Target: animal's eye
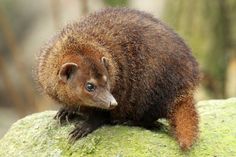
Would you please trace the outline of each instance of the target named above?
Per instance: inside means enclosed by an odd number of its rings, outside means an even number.
[[[95,89],[96,88],[94,84],[88,82],[87,84],[86,82],[86,90],[90,92],[93,92]]]

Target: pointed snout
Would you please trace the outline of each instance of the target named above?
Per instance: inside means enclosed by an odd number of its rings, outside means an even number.
[[[112,97],[110,103],[110,107],[108,107],[112,109],[115,108],[118,104],[115,98],[111,95]]]
[[[102,106],[100,107],[107,109],[114,109],[118,104],[116,100],[112,94],[108,90],[104,89],[105,90],[101,90],[99,96],[98,94],[98,98],[100,101]]]

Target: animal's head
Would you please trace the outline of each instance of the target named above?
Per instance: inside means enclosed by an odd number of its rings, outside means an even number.
[[[66,93],[64,93],[68,102],[68,98],[71,104],[75,104],[94,107],[106,109],[112,109],[117,106],[117,102],[113,96],[110,91],[110,85],[108,72],[107,68],[109,60],[103,56],[101,59],[95,61],[90,58],[86,57],[80,57],[76,59],[69,59],[73,61],[68,61],[62,64],[58,73],[59,80],[59,84],[64,86]],[[63,94],[61,92],[62,96],[63,98]],[[79,56],[74,56],[77,57]]]

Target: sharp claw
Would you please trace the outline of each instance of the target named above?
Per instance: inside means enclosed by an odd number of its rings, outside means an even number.
[[[52,118],[55,120],[57,120],[57,115],[56,115]]]
[[[62,113],[59,118],[59,124],[62,125],[64,117],[66,116],[66,112],[62,112]]]
[[[75,118],[80,119],[81,119],[81,115],[78,113],[76,113],[78,112],[71,109],[63,108],[58,111],[58,112],[53,118],[59,122],[57,123],[61,126],[66,123],[67,124],[68,124],[74,120]]]
[[[69,142],[72,143],[73,143],[77,140],[88,135],[91,131],[91,128],[85,124],[80,124],[82,125],[77,126],[77,128],[75,128],[71,133],[70,131],[69,138]]]
[[[55,120],[58,120],[60,114],[60,110],[54,117]]]
[[[59,118],[58,122],[61,127],[62,125],[62,120],[60,119]]]
[[[69,137],[69,143],[74,144],[75,142],[74,138],[70,136]]]
[[[80,137],[81,139],[81,132],[77,133],[74,137],[74,139],[75,141],[79,139]]]
[[[69,117],[70,116],[66,115],[66,120],[67,124],[71,123],[69,121]]]
[[[80,138],[79,135],[80,137],[80,129],[79,131],[76,129],[72,131],[69,135],[69,142],[73,144],[73,142],[74,144],[76,140]]]
[[[71,132],[69,134],[70,137],[73,137],[74,133],[75,133],[76,129]]]
[[[87,128],[85,132],[81,134],[81,138],[87,136],[89,134],[90,130],[88,129]]]

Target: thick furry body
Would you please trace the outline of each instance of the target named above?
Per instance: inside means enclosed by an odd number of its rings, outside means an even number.
[[[194,106],[193,97],[193,92],[199,81],[199,74],[198,65],[191,53],[191,51],[180,37],[164,24],[152,16],[146,13],[129,9],[105,9],[83,18],[80,22],[68,25],[47,44],[42,50],[39,56],[36,76],[40,84],[43,88],[51,97],[64,105],[68,108],[77,108],[79,107],[73,99],[73,94],[68,87],[61,84],[58,78],[58,72],[63,63],[70,62],[78,62],[86,60],[86,66],[83,68],[94,68],[99,78],[100,71],[104,71],[104,69],[97,66],[103,56],[110,60],[107,69],[110,91],[119,104],[112,110],[102,110],[92,108],[86,105],[80,104],[80,111],[86,113],[95,112],[99,115],[104,113],[109,120],[114,120],[123,122],[128,121],[132,121],[141,126],[146,126],[150,125],[159,118],[167,118],[170,122],[173,132],[183,149],[188,148],[192,145],[197,136],[198,128],[198,117]]]

